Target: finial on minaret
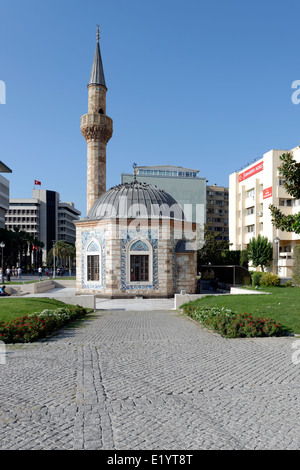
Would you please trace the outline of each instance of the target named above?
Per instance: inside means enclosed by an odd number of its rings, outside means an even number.
[[[98,24],[97,26],[97,42],[99,42],[100,38],[100,29]]]

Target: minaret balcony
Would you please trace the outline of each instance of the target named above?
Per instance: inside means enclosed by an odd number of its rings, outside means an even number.
[[[81,119],[81,132],[87,142],[92,141],[101,141],[107,143],[112,136],[113,132],[113,120],[109,117],[105,115],[101,114],[93,114],[89,113],[82,116]]]
[[[81,117],[81,128],[97,125],[95,126],[101,126],[106,127],[112,130],[113,126],[113,120],[109,117],[103,114],[92,114],[88,113],[90,114],[86,114]]]

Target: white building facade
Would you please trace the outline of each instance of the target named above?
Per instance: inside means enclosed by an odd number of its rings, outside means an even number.
[[[293,249],[295,245],[300,243],[300,235],[290,232],[286,232],[276,229],[273,224],[269,205],[272,204],[277,207],[286,215],[292,215],[298,213],[300,209],[300,202],[288,194],[283,185],[283,180],[278,169],[282,162],[279,157],[285,153],[291,152],[295,160],[300,162],[300,147],[290,150],[272,150],[264,154],[262,158],[249,165],[242,170],[231,174],[229,178],[229,238],[232,250],[246,249],[251,239],[260,235],[268,238],[273,245],[273,263],[266,269],[284,278],[292,277],[293,255]]]

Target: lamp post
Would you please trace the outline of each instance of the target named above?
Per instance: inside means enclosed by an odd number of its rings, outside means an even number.
[[[4,284],[4,264],[3,249],[5,248],[5,244],[3,241],[0,243],[1,251],[1,260],[2,276],[2,281]]]
[[[276,266],[276,273],[278,276],[279,268],[279,244],[280,240],[278,236],[274,239],[274,241],[276,245],[276,259],[277,257]]]

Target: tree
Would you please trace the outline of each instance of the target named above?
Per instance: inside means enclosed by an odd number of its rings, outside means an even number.
[[[67,243],[63,241],[57,241],[54,246],[55,251],[56,263],[57,266],[65,267],[68,266],[69,270],[70,272],[71,270],[73,261],[76,255],[76,251],[75,246]],[[47,260],[50,265],[52,265],[54,260],[53,257],[53,247],[48,253]]]
[[[279,157],[282,162],[283,162],[279,168],[280,174],[284,179],[283,184],[288,194],[296,199],[300,199],[300,163],[293,159],[291,153],[286,153]],[[280,210],[280,209],[273,205],[269,205],[272,217],[272,224],[278,229],[288,232],[300,233],[300,211],[296,214],[292,215],[284,215]]]
[[[224,251],[228,250],[229,246],[229,240],[217,240],[217,236],[210,228],[208,224],[204,226],[204,244],[201,249],[198,250],[197,257],[197,265],[199,271],[201,265],[205,265],[209,263],[214,264],[224,264],[224,258],[222,255]]]
[[[272,244],[267,237],[264,237],[259,234],[256,239],[252,238],[249,242],[248,251],[248,258],[252,263],[254,267],[261,266],[261,270],[264,271],[264,267],[269,266],[273,258],[273,249]]]
[[[294,281],[297,285],[300,285],[300,245],[298,245],[294,247],[294,251],[293,253],[294,257],[293,272],[292,276]]]

